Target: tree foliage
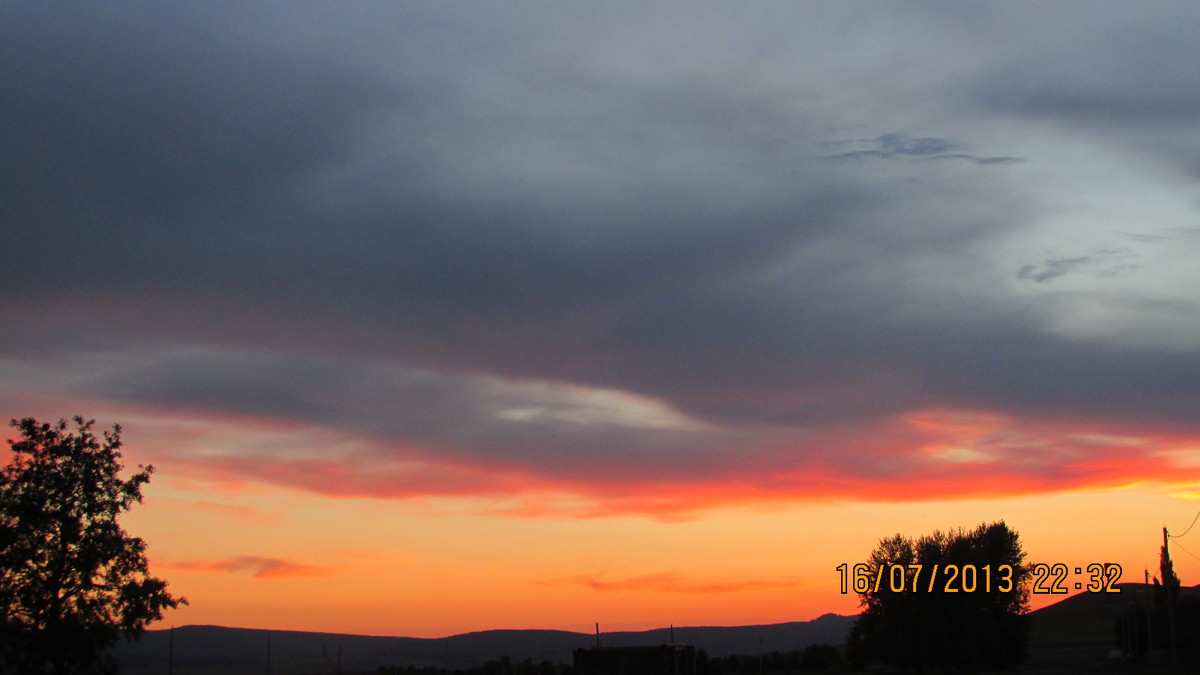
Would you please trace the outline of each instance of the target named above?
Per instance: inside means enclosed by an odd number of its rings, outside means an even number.
[[[860,663],[873,660],[906,668],[933,666],[946,670],[1004,669],[1024,661],[1028,639],[1029,573],[1018,535],[1002,522],[982,524],[972,531],[935,532],[915,540],[898,535],[883,539],[867,559],[864,577],[871,582],[865,592],[858,592],[863,610],[852,631],[849,644],[853,659]],[[971,567],[973,592],[967,592],[966,567]],[[960,572],[956,581],[947,572],[950,565]],[[1003,565],[1012,571],[1006,580]],[[904,576],[892,569],[900,565]]]
[[[135,638],[166,609],[187,602],[170,594],[164,580],[149,576],[145,541],[127,534],[118,522],[119,515],[142,501],[141,487],[149,482],[153,467],[145,466],[127,480],[121,479],[120,427],[116,425],[99,439],[92,432],[94,421],[75,416],[76,431],[69,432],[67,420],[42,424],[31,418],[11,422],[22,438],[8,441],[14,456],[0,475],[0,671],[25,674],[106,673],[115,669],[105,651],[122,635]]]
[[[1167,545],[1160,546],[1160,564],[1161,590],[1159,586],[1159,577],[1155,578],[1156,595],[1160,593],[1164,595],[1165,601],[1174,602],[1180,597],[1181,582],[1174,570],[1173,562],[1170,557]]]

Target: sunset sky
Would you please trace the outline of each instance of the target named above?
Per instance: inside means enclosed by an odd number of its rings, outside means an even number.
[[[837,564],[862,561],[881,538],[1004,520],[1020,534],[1031,562],[1120,562],[1129,582],[1156,568],[1163,526],[1181,534],[1200,509],[1200,12],[1196,2],[732,3],[381,2],[5,4],[0,8],[0,226],[3,232],[0,314],[0,418],[83,416],[124,427],[126,464],[153,463],[158,472],[124,525],[148,541],[152,572],[191,601],[155,627],[199,624],[431,637],[491,628],[630,629],[784,622],[857,611],[856,596],[839,594]],[[1182,582],[1200,584],[1200,526],[1171,545]]]

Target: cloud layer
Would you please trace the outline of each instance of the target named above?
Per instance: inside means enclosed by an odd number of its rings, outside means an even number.
[[[746,499],[896,499],[1015,493],[1179,479],[1175,454],[1195,441],[1200,410],[1200,312],[1193,295],[1200,271],[1192,262],[1198,139],[1189,122],[1200,77],[1183,67],[1200,17],[1184,3],[1078,13],[1079,5],[988,5],[967,16],[954,8],[883,4],[870,20],[840,6],[768,6],[747,14],[713,4],[677,13],[624,4],[603,10],[526,5],[466,12],[444,7],[220,7],[129,3],[116,10],[7,8],[0,32],[0,76],[22,94],[0,110],[0,125],[14,132],[0,160],[0,216],[8,225],[0,336],[0,399],[15,418],[36,397],[106,402],[168,420],[240,419],[233,432],[218,424],[162,457],[214,477],[240,476],[338,496],[485,496],[506,513],[678,512]],[[989,420],[971,434],[920,419]],[[1079,440],[1098,435],[1139,439],[1121,446]],[[258,426],[282,428],[286,443],[256,435]]]

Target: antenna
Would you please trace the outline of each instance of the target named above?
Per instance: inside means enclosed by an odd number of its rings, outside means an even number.
[[[600,647],[600,633],[599,624],[597,621],[595,625],[596,633],[596,648],[599,649]]]

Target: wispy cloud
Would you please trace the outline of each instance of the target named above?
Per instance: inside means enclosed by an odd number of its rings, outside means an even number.
[[[725,581],[698,581],[685,574],[674,572],[665,572],[622,578],[614,578],[610,575],[601,573],[575,575],[570,577],[539,582],[539,584],[553,587],[574,586],[582,586],[601,592],[658,592],[692,594],[715,594],[749,592],[800,588],[799,582],[792,580],[768,580],[756,579]]]
[[[1017,278],[1030,280],[1040,283],[1044,283],[1067,274],[1092,261],[1091,257],[1084,256],[1072,258],[1049,259],[1037,264],[1025,264],[1017,271]]]
[[[1037,263],[1024,264],[1017,270],[1016,278],[1043,284],[1067,275],[1087,270],[1096,276],[1109,277],[1139,268],[1138,264],[1130,261],[1137,258],[1137,254],[1131,250],[1121,249],[1100,249],[1086,255],[1067,257],[1050,258]]]
[[[156,566],[175,571],[189,573],[249,574],[255,578],[269,580],[288,578],[322,577],[336,573],[338,568],[306,564],[279,558],[256,556],[238,556],[238,557],[216,560],[181,560],[156,562]]]
[[[901,133],[888,133],[872,139],[861,139],[823,142],[822,145],[829,147],[847,147],[854,148],[835,154],[820,156],[821,160],[834,161],[877,159],[941,160],[965,160],[981,165],[997,165],[1019,163],[1025,160],[1016,157],[998,156],[981,157],[969,153],[967,144],[949,139],[933,137],[910,137]]]
[[[273,512],[266,512],[258,508],[226,503],[221,503],[204,500],[191,500],[167,498],[157,498],[156,502],[178,512],[213,514],[233,521],[252,522],[280,522],[281,514]],[[188,484],[187,480],[183,482],[184,486]]]

